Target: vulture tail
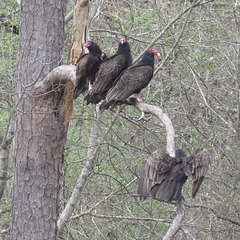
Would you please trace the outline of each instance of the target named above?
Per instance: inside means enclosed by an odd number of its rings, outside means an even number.
[[[101,104],[99,108],[101,109],[99,110],[103,110],[107,109],[114,104],[115,100],[114,102],[113,100],[109,102],[106,100],[104,100],[102,104]]]
[[[74,91],[74,97],[73,95],[74,100],[77,99],[80,94],[84,92],[85,88],[84,87],[82,88],[75,88]]]
[[[166,201],[179,200],[181,197],[181,193],[182,185],[184,184],[173,181],[167,180],[169,181],[163,180],[164,181],[159,184],[154,185],[151,190],[151,195],[155,198],[161,201]]]

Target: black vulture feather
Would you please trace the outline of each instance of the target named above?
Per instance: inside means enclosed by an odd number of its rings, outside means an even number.
[[[77,62],[76,77],[76,85],[74,89],[74,99],[76,99],[79,95],[88,90],[88,88],[91,88],[91,86],[95,80],[95,75],[99,68],[99,66],[103,59],[107,57],[103,54],[98,45],[94,42],[87,42],[84,46],[84,48],[88,48],[89,52],[81,57]]]
[[[198,150],[189,157],[185,153],[183,150],[179,149],[176,150],[176,157],[172,157],[167,153],[160,149],[155,151],[146,161],[144,166],[142,172],[141,178],[139,183],[138,192],[140,199],[145,199],[151,195],[152,197],[161,201],[176,201],[181,199],[182,193],[182,187],[185,182],[189,179],[193,179],[192,195],[193,199],[195,197],[202,183],[208,169],[210,162],[210,158],[209,154],[206,149],[203,148]]]
[[[96,104],[102,100],[105,99],[107,92],[112,86],[117,77],[128,67],[132,65],[132,58],[129,44],[125,38],[121,38],[120,42],[118,46],[118,50],[116,54],[113,55],[113,56],[106,59],[101,63],[98,73],[96,75],[96,79],[91,90],[90,90],[85,98],[87,102],[87,104],[91,103]]]
[[[126,69],[118,78],[115,85],[109,90],[104,101],[100,106],[100,109],[106,109],[110,106],[116,103],[119,104],[124,103],[127,98],[134,94],[138,94],[137,100],[142,102],[139,95],[141,90],[146,87],[149,83],[153,76],[154,66],[154,55],[160,55],[156,50],[151,49],[145,53],[141,61],[134,65]]]

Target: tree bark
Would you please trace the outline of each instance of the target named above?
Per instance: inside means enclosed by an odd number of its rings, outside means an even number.
[[[83,45],[86,41],[87,22],[89,9],[89,4],[88,0],[77,0],[74,8],[73,15],[73,19],[72,36],[70,49],[69,53],[68,64],[75,65],[80,57],[83,55]],[[73,83],[71,82],[67,82],[63,95],[61,103],[59,104],[60,108],[60,112],[64,115],[65,120],[65,124],[67,127],[72,112],[73,106],[73,92],[69,93],[70,91],[73,87]]]
[[[37,96],[35,93],[35,83],[41,82],[50,71],[61,63],[64,35],[64,20],[65,0],[59,0],[44,1],[38,0],[23,0],[21,3],[21,13],[19,43],[18,76],[16,90],[18,106],[15,123],[15,147],[14,151],[15,155],[14,170],[12,215],[12,222],[11,239],[56,239],[57,227],[57,219],[59,208],[58,203],[59,181],[67,129],[64,123],[64,118],[59,113],[57,108],[61,91],[53,90]]]
[[[70,52],[69,56],[68,63],[75,65],[78,59],[82,56],[83,52],[82,44],[86,42],[87,21],[88,19],[89,5],[88,0],[77,0],[74,8],[73,17],[73,25],[72,36]]]

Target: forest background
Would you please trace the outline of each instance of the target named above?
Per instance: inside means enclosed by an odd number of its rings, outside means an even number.
[[[103,52],[110,56],[115,53],[120,38],[125,34],[131,47],[132,55],[134,60],[154,41],[153,47],[161,53],[164,65],[159,59],[155,59],[155,73],[153,79],[147,88],[142,91],[143,98],[146,103],[160,107],[172,120],[175,131],[175,145],[185,150],[188,155],[201,147],[206,147],[211,154],[212,162],[207,176],[196,198],[191,199],[191,182],[185,184],[183,192],[186,210],[184,221],[175,239],[240,239],[240,168],[239,164],[240,122],[240,5],[239,1],[202,1],[188,13],[191,5],[191,1],[178,0],[172,1],[151,0],[147,1],[116,1],[100,0],[90,2],[90,9],[96,9],[89,25],[87,40],[97,41]],[[163,237],[176,213],[175,203],[161,203],[150,198],[143,202],[139,201],[137,194],[138,181],[144,161],[156,148],[166,148],[166,130],[156,117],[149,115],[138,121],[139,111],[131,106],[127,106],[120,112],[107,110],[101,117],[99,132],[97,138],[100,149],[95,160],[95,166],[60,237],[64,239],[155,239]],[[0,127],[1,141],[7,139],[10,147],[7,183],[0,204],[0,238],[9,240],[11,217],[13,162],[14,157],[11,143],[12,123],[16,109],[15,90],[17,63],[18,35],[12,32],[12,26],[19,26],[19,5],[14,1],[0,1],[1,30],[0,41],[0,82]],[[90,132],[96,118],[96,110],[94,105],[86,105],[81,95],[74,103],[73,112],[70,119],[61,178],[61,186],[59,198],[60,215],[68,202],[80,173],[88,157]],[[65,37],[63,63],[67,64],[71,40],[72,20],[65,23]],[[74,1],[67,1],[67,14],[74,8]]]

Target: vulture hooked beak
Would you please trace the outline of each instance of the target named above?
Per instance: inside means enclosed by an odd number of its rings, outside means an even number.
[[[154,49],[150,49],[149,52],[153,55],[160,56],[160,53]]]

